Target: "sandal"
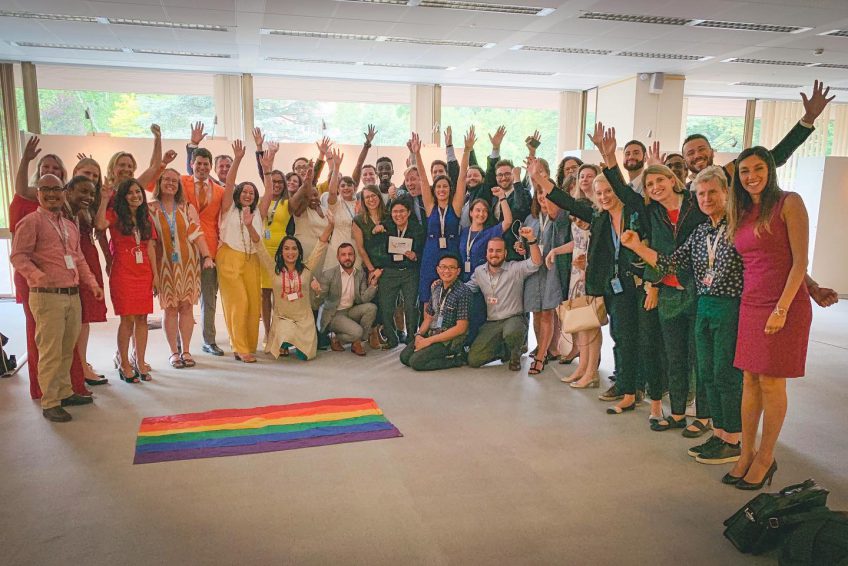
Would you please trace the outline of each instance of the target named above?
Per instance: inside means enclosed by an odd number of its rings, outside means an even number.
[[[570,358],[565,355],[560,355],[559,358],[559,364],[571,364],[575,359],[579,357],[579,351],[578,353],[571,357]]]
[[[667,416],[656,419],[650,419],[650,430],[659,432],[671,429],[684,428],[688,425],[685,416],[680,419],[676,419],[672,416]]]
[[[133,374],[129,376],[123,373],[123,368],[119,367],[118,370],[120,379],[125,382],[135,384],[139,383],[139,376],[136,370],[133,368]]]
[[[533,360],[534,360],[531,366],[528,371],[528,375],[536,375],[541,373],[545,368],[547,361],[546,359],[540,359],[534,356]]]
[[[177,369],[181,369],[185,367],[185,364],[181,358],[179,353],[175,353],[177,352],[171,354],[169,358],[169,362],[172,367]]]
[[[192,356],[189,352],[183,352],[181,355],[181,359],[185,367],[190,368],[195,367],[196,363]]]
[[[687,438],[696,438],[701,436],[713,428],[709,424],[705,424],[699,420],[696,419],[687,427],[683,430],[682,435]],[[696,430],[691,430],[693,428]]]
[[[624,412],[631,411],[635,410],[636,406],[636,402],[635,401],[629,405],[625,407],[614,406],[609,408],[606,410],[607,414],[616,415],[621,414]]]

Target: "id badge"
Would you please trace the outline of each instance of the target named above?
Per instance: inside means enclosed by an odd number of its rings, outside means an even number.
[[[467,273],[471,273],[471,268],[472,266],[470,261],[466,261],[464,265],[464,272]]]
[[[298,300],[299,296],[299,294],[297,293],[290,293],[286,295],[287,299],[292,302]]]
[[[264,233],[264,239],[266,240],[270,240],[271,238],[271,231],[268,229],[266,229]]]
[[[498,302],[498,298],[496,297],[490,297],[487,299],[487,303],[492,305],[496,305]]]
[[[611,287],[614,294],[621,294],[623,291],[623,287],[619,278],[615,276],[610,282]]]
[[[393,254],[393,261],[394,261],[398,262],[403,260],[404,259],[404,255],[400,254]]]
[[[439,240],[439,248],[442,249],[446,249],[447,247],[447,238],[443,237],[440,237]]]
[[[171,259],[172,263],[179,263],[180,259],[179,253],[175,251],[171,253]]]
[[[74,269],[76,268],[74,260],[72,256],[68,254],[67,253],[64,257],[65,264],[68,269]]]
[[[143,262],[143,256],[142,251],[138,250],[134,252],[136,265],[137,264],[142,264]]]
[[[441,314],[440,316],[436,318],[434,324],[435,328],[441,328],[443,324],[443,317]]]
[[[715,271],[712,269],[708,269],[705,273],[704,278],[703,276],[702,282],[706,287],[710,287],[713,283],[715,276]]]

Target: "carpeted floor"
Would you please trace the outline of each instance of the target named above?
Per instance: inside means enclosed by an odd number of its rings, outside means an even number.
[[[251,366],[202,354],[195,338],[196,369],[171,370],[161,329],[150,333],[154,382],[137,385],[122,384],[107,364],[114,349],[115,321],[92,327],[93,364],[113,381],[96,389],[96,405],[72,409],[73,423],[56,425],[46,422],[29,396],[25,368],[18,376],[0,381],[0,559],[3,564],[594,564],[766,564],[769,559],[742,557],[722,536],[722,521],[753,495],[719,484],[728,467],[697,465],[685,452],[692,442],[673,432],[655,433],[648,430],[648,405],[621,416],[607,416],[595,390],[576,392],[558,381],[570,366],[550,366],[542,375],[528,378],[526,357],[520,374],[499,366],[424,374],[402,368],[395,353],[371,352],[362,360],[349,353],[321,353],[315,362],[263,359]],[[404,438],[255,455],[133,466],[134,441],[142,417],[271,404],[282,404],[346,396],[374,398]],[[775,488],[812,477],[830,489],[833,508],[848,509],[848,441],[844,426],[848,360],[848,302],[825,311],[816,307],[806,378],[791,382],[789,412],[780,443]],[[2,332],[11,335],[13,349],[20,350],[23,325],[19,306],[1,303]],[[613,357],[606,342],[601,375],[608,375]]]

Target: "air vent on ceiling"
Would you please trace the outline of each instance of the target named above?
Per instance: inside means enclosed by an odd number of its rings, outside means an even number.
[[[732,86],[745,86],[754,87],[777,88],[781,88],[790,89],[802,88],[802,85],[792,84],[766,83],[756,82],[735,82],[729,84]]]
[[[836,29],[838,30],[833,30],[826,32],[818,34],[818,35],[825,36],[848,37],[848,30],[842,30]]]
[[[724,63],[734,63],[757,64],[767,65],[788,66],[797,66],[801,67],[812,66],[815,64],[793,61],[768,60],[751,58],[731,58],[720,61]]]
[[[520,15],[547,16],[556,10],[552,8],[548,8],[481,2],[472,2],[457,0],[339,0],[347,2],[383,5],[418,7],[426,8],[449,9],[494,13]]]
[[[557,73],[550,71],[541,71],[519,70],[499,69],[483,68],[479,68],[474,70],[476,72],[485,73],[508,74],[526,75],[545,76],[552,76]]]
[[[261,28],[260,33],[266,35],[274,35],[294,37],[321,39],[355,40],[376,41],[379,36],[373,35],[336,33],[326,32],[315,32],[309,31],[287,30]]]
[[[742,22],[736,22],[674,17],[643,15],[622,14],[599,12],[584,12],[578,18],[627,23],[637,23],[682,26],[702,27],[742,31],[756,31],[778,33],[799,33],[813,29],[809,27],[788,26]]]
[[[94,51],[119,52],[130,51],[127,49],[116,47],[96,46],[69,44],[48,43],[26,42],[16,42],[14,41],[10,44],[20,47],[46,48],[55,49],[77,50]]]
[[[228,29],[224,26],[190,23],[167,22],[119,18],[110,18],[106,18],[109,24],[124,25],[130,25],[148,27],[157,27],[187,30],[226,32]]]
[[[444,46],[465,47],[485,48],[494,46],[494,43],[468,41],[452,40],[423,39],[404,37],[382,36],[378,36],[377,41],[381,41],[395,43],[406,43],[424,45]]]
[[[791,26],[751,23],[735,22],[708,20],[694,20],[690,25],[694,27],[701,27],[721,29],[745,31],[754,31],[780,33],[791,33],[789,34],[799,33],[813,29],[809,27]]]
[[[544,47],[546,46],[534,46],[521,45],[512,49],[530,51],[553,52],[570,54],[591,55],[608,55],[613,52],[610,50],[594,49],[572,48]]]
[[[211,58],[233,58],[230,54],[182,51],[157,50],[149,49],[132,49],[133,52],[139,54],[165,55],[172,56],[196,57]]]
[[[821,64],[816,64],[817,69],[818,68],[822,68],[843,69],[848,69],[848,64],[833,64],[823,63]]]
[[[848,87],[830,87],[830,90],[837,91],[848,91]]]
[[[617,56],[630,57],[659,59],[676,60],[701,61],[709,59],[712,57],[707,56],[666,53],[642,52],[624,51],[613,53]]]
[[[29,19],[64,21],[91,23],[98,23],[99,19],[92,16],[81,16],[57,14],[26,12],[20,12],[0,10],[0,17],[22,18]]]
[[[364,61],[363,66],[381,67],[390,68],[407,68],[411,69],[434,70],[448,70],[449,67],[431,65],[415,64],[389,63],[365,62]]]
[[[279,57],[266,57],[265,61],[280,62],[302,63],[317,64],[351,65],[357,65],[357,62],[353,61],[336,60],[314,59],[303,59]]]
[[[578,16],[582,19],[592,19],[596,20],[635,23],[659,24],[666,25],[676,25],[681,26],[689,24],[692,20],[685,18],[681,18],[657,16],[635,15],[620,14],[596,12],[586,12]]]

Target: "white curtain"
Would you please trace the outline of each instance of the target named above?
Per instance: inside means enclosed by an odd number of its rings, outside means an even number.
[[[848,104],[835,104],[831,103],[831,116],[834,121],[833,134],[833,140],[830,155],[837,156],[848,156]]]

